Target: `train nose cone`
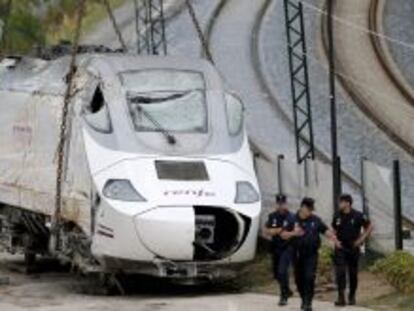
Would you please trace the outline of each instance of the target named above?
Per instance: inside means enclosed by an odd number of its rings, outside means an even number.
[[[149,211],[136,217],[135,224],[139,237],[146,248],[157,256],[165,259],[182,261],[187,260],[193,260],[194,252],[195,226],[195,213],[192,207],[161,207]]]

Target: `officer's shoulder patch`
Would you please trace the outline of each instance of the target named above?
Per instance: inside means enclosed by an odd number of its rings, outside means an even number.
[[[361,212],[359,212],[358,217],[360,220],[361,221],[366,221],[367,219],[367,217],[365,213]]]

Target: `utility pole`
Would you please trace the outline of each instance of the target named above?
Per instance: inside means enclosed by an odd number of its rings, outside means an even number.
[[[333,191],[333,200],[335,212],[337,209],[337,202],[340,195],[341,189],[341,166],[340,159],[338,155],[337,128],[337,117],[336,96],[335,73],[335,58],[334,35],[333,10],[334,6],[334,0],[327,0],[327,30],[329,49],[329,68],[330,90],[330,104],[331,126],[331,141],[332,163]]]
[[[315,154],[311,104],[310,86],[307,57],[307,52],[305,30],[303,8],[301,0],[284,0],[286,34],[288,46],[289,68],[293,108],[297,161],[300,165],[308,159],[315,159]]]
[[[396,250],[403,250],[404,246],[403,244],[402,215],[402,202],[401,198],[402,194],[401,187],[401,178],[400,163],[397,159],[394,163],[393,167],[394,189],[394,204],[395,238],[395,246]]]
[[[136,25],[137,47],[137,53],[141,55],[167,55],[167,44],[164,5],[164,0],[142,0],[140,3],[136,0],[134,2],[135,9]]]
[[[370,212],[366,196],[366,172],[365,170],[367,158],[362,156],[360,168],[361,170],[361,182],[362,188],[361,190],[362,206],[364,214],[368,216],[369,219],[370,215]]]

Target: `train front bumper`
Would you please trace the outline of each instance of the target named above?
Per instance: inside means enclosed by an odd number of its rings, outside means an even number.
[[[168,276],[175,270],[189,276],[202,273],[205,267],[223,266],[251,261],[255,254],[261,208],[260,196],[254,202],[236,203],[237,191],[236,186],[239,181],[250,183],[254,188],[258,188],[256,179],[230,162],[215,160],[205,160],[209,173],[209,180],[188,182],[181,181],[159,180],[153,170],[154,161],[146,159],[141,161],[125,161],[95,176],[98,189],[104,189],[107,180],[123,178],[130,180],[133,185],[146,200],[142,202],[128,202],[110,199],[102,195],[96,218],[92,247],[92,253],[103,264],[109,267],[116,263],[135,262],[134,266],[151,267],[157,271],[155,275]],[[121,265],[120,270],[127,270],[131,267]],[[134,175],[130,172],[141,172]],[[204,267],[201,271],[198,267]]]
[[[237,276],[243,268],[247,266],[250,262],[234,263],[198,262],[180,262],[166,261],[157,259],[152,262],[144,262],[125,259],[121,259],[116,257],[104,256],[101,261],[106,269],[105,272],[122,273],[130,275],[143,275],[162,278],[169,279],[179,282],[184,282],[189,284],[202,282],[206,281],[231,279]]]
[[[127,215],[108,206],[97,220],[92,246],[92,251],[95,257],[99,258],[108,257],[143,262],[213,262],[222,264],[249,261],[253,259],[255,254],[259,224],[259,217],[249,217],[228,208],[196,205],[198,206],[170,206],[156,207],[138,215]]]

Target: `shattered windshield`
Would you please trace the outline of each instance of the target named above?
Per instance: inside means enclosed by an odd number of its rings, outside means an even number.
[[[131,117],[136,131],[147,132],[158,132],[167,133],[172,132],[203,133],[207,132],[207,111],[205,99],[205,85],[203,77],[201,73],[189,71],[167,70],[147,70],[136,72],[122,74],[121,78],[124,86],[127,90],[127,100]]]

